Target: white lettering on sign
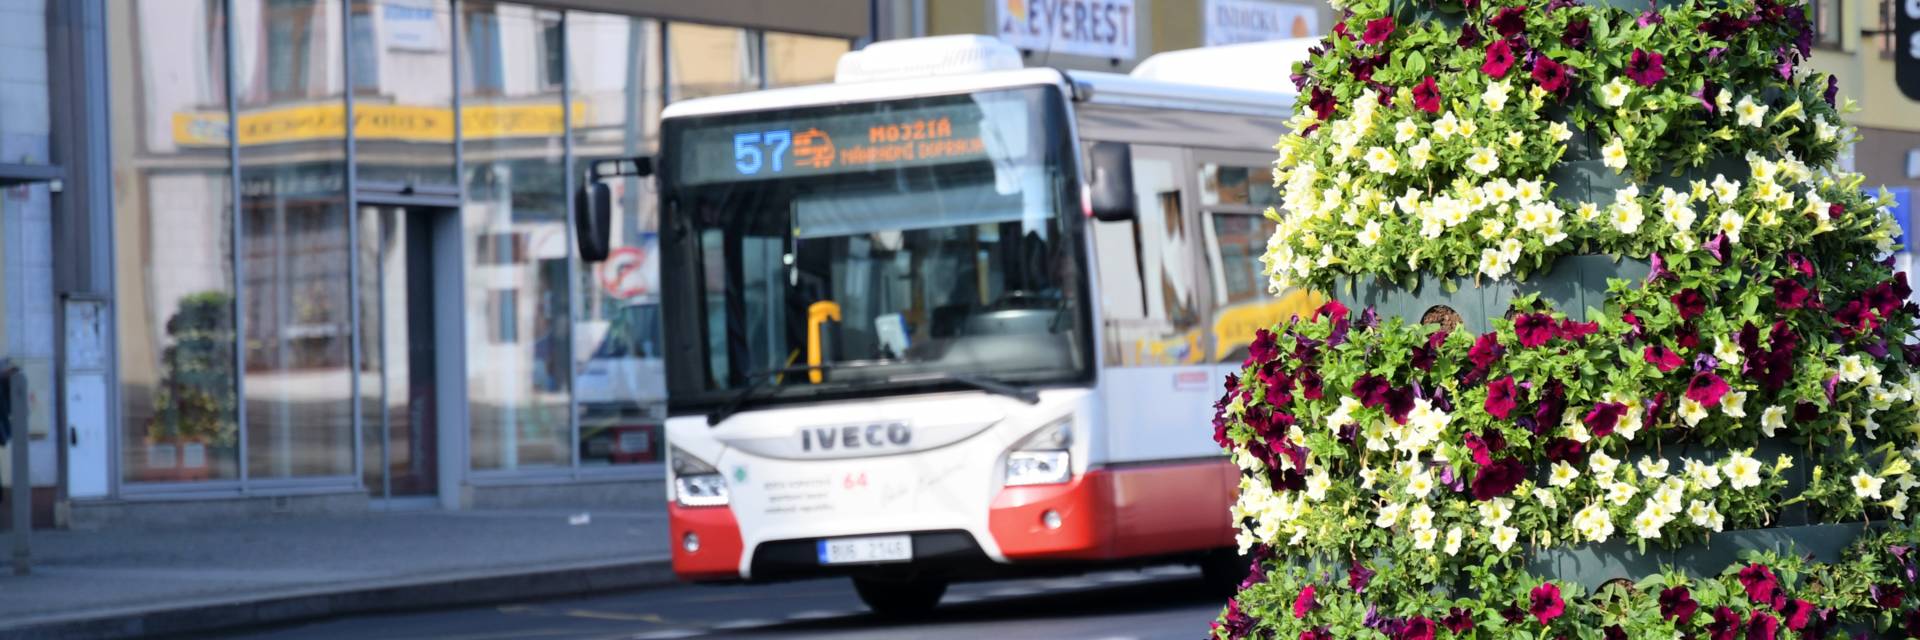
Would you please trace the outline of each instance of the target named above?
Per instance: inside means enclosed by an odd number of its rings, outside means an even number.
[[[1031,51],[1130,60],[1136,56],[1136,13],[1134,0],[991,0],[997,7],[998,38],[1014,46]]]
[[[1310,6],[1287,4],[1257,0],[1208,0],[1204,5],[1202,19],[1206,46],[1212,46],[1295,38],[1319,36],[1316,9]]]
[[[1906,14],[1909,18],[1920,19],[1920,0],[1907,0],[1904,4]]]

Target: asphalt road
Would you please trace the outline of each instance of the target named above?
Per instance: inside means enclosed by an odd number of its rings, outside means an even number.
[[[335,619],[283,627],[256,629],[227,637],[289,640],[348,638],[468,640],[549,639],[639,640],[687,638],[925,639],[1008,640],[1031,638],[1146,639],[1203,637],[1223,601],[1207,592],[1193,568],[1167,567],[1098,573],[1074,577],[957,584],[949,590],[939,609],[925,617],[905,620],[880,618],[867,612],[846,579],[755,585],[709,586],[688,585],[572,599],[518,603],[465,609]]]

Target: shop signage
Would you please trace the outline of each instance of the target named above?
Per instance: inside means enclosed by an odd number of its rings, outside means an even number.
[[[1206,46],[1213,46],[1315,36],[1319,34],[1316,9],[1310,6],[1254,0],[1208,0],[1204,3],[1202,19]]]
[[[346,113],[342,104],[287,107],[245,112],[239,115],[238,138],[242,146],[344,138]],[[416,142],[452,142],[455,134],[452,108],[381,104],[358,104],[355,108],[355,134],[357,140],[386,140]],[[480,105],[463,108],[461,128],[465,138],[553,137],[564,134],[565,117],[559,104],[529,105]],[[182,146],[223,146],[227,144],[227,118],[224,112],[175,112],[172,123],[174,142]],[[574,122],[586,122],[586,104],[577,101],[572,107]]]
[[[389,4],[382,5],[381,39],[388,49],[414,51],[438,51],[442,49],[443,38],[441,33],[444,29],[431,1],[414,0],[407,2],[388,0]]]
[[[1898,0],[1897,4],[1893,36],[1896,40],[1896,57],[1895,62],[1896,82],[1903,94],[1910,100],[1920,100],[1920,0]]]
[[[999,39],[1018,48],[1032,51],[1129,60],[1136,56],[1136,28],[1137,14],[1134,0],[991,0],[996,6],[996,21]]]

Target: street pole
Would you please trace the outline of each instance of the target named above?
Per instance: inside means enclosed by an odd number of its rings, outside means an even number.
[[[14,575],[24,576],[30,574],[31,496],[31,482],[28,468],[30,444],[28,414],[28,393],[25,377],[19,368],[9,365],[4,372],[5,388],[8,394],[7,405],[11,437],[8,446],[11,457],[10,499],[11,503],[11,524],[13,531],[12,566]]]

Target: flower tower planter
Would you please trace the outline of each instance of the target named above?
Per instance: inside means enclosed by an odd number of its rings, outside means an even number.
[[[1310,316],[1257,333],[1242,371],[1226,379],[1213,433],[1243,472],[1233,518],[1252,569],[1212,629],[1220,638],[1810,638],[1920,635],[1920,533],[1907,527],[1920,452],[1920,347],[1911,288],[1888,265],[1899,228],[1884,211],[1888,200],[1833,164],[1852,136],[1832,77],[1805,69],[1813,31],[1800,0],[1662,0],[1658,2],[1347,0],[1332,33],[1294,74],[1302,105],[1277,147],[1278,230],[1264,258],[1276,292],[1310,288],[1334,300]]]

